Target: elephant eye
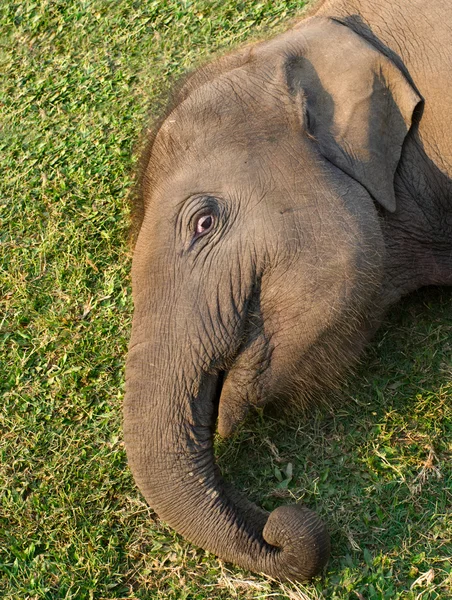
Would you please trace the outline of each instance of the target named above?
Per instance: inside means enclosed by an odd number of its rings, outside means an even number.
[[[194,239],[196,239],[210,232],[213,228],[215,220],[213,214],[204,214],[197,219],[196,225]]]

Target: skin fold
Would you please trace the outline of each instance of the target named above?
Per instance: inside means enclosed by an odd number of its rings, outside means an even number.
[[[132,276],[135,309],[126,372],[124,434],[129,463],[140,490],[161,518],[196,544],[240,566],[281,579],[307,580],[320,572],[328,560],[330,545],[326,528],[317,515],[302,505],[282,506],[268,515],[224,481],[214,461],[213,438],[216,427],[221,436],[230,436],[251,408],[273,403],[306,407],[335,385],[359,355],[389,307],[406,294],[424,285],[452,283],[452,27],[452,5],[447,1],[326,1],[292,29],[268,41],[249,45],[200,68],[185,79],[153,134],[142,157],[143,169],[136,206],[138,235],[134,252]]]

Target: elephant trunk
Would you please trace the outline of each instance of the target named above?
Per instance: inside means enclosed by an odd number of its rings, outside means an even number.
[[[152,348],[152,343],[143,342],[131,347],[128,357],[124,411],[124,431],[128,460],[138,486],[149,503],[162,519],[194,543],[226,560],[256,572],[262,572],[281,579],[306,580],[317,574],[326,563],[329,553],[329,538],[323,524],[314,512],[299,506],[279,507],[270,514],[262,510],[244,498],[222,479],[214,460],[213,439],[217,402],[221,389],[221,376],[202,372],[179,375],[183,370],[179,364],[171,373],[169,364],[163,364],[161,348]]]

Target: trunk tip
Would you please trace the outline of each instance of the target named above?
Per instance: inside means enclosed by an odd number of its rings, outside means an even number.
[[[280,506],[271,513],[263,530],[263,536],[266,542],[280,549],[277,569],[279,578],[295,581],[306,581],[319,574],[328,561],[330,553],[330,538],[325,526],[316,513],[303,506],[298,505]]]

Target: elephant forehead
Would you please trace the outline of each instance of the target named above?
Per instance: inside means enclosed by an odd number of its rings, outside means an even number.
[[[314,166],[304,138],[300,133],[299,107],[295,107],[286,91],[276,81],[266,88],[265,93],[261,91],[263,84],[254,73],[252,77],[245,71],[237,70],[194,91],[165,121],[155,141],[149,166],[150,177],[159,189],[165,188],[167,193],[179,197],[200,192],[225,192],[232,188],[241,193],[245,193],[248,187],[256,191],[263,190],[269,194],[273,188],[300,186]],[[294,191],[287,190],[288,195]]]
[[[201,146],[194,146],[181,154],[173,161],[169,160],[156,176],[153,191],[154,202],[161,207],[163,198],[172,203],[177,203],[195,194],[213,194],[233,201],[246,202],[250,206],[265,199],[265,205],[284,210],[295,205],[299,209],[311,199],[318,204],[320,198],[331,195],[327,180],[319,170],[316,155],[312,155],[306,147],[305,140],[287,141],[270,141],[266,144],[255,144],[251,139],[231,146],[231,142],[211,149]],[[319,172],[314,174],[315,168]]]
[[[164,122],[157,137],[157,151],[170,148],[174,152],[185,152],[195,148],[198,150],[203,147],[210,150],[220,146],[238,146],[251,144],[255,147],[274,141],[285,135],[288,129],[300,129],[303,111],[299,99],[294,99],[289,93],[282,73],[275,71],[268,67],[245,66],[222,75],[194,90],[169,116]]]

